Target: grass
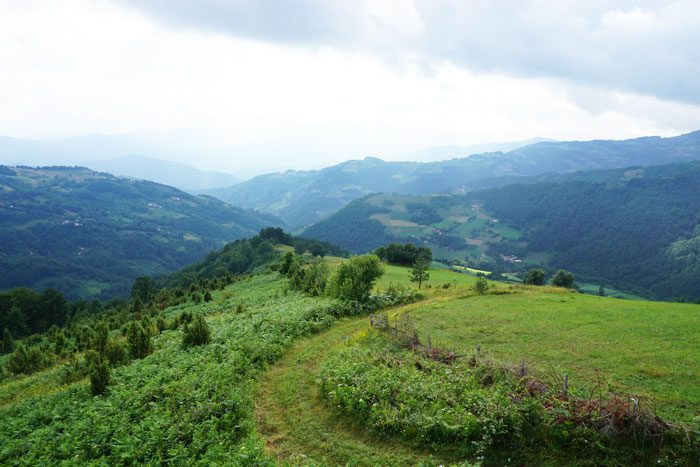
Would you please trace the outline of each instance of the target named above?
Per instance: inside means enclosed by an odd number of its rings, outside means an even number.
[[[550,288],[524,288],[524,293],[509,295],[489,295],[467,298],[456,298],[415,308],[413,315],[420,333],[431,336],[433,343],[461,352],[472,352],[477,345],[484,351],[498,359],[510,362],[519,362],[523,359],[530,365],[542,371],[552,369],[569,375],[573,385],[593,385],[601,377],[623,393],[642,397],[667,418],[700,426],[700,351],[700,307],[696,305],[612,299],[560,291]]]

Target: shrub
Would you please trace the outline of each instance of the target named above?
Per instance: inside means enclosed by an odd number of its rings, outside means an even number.
[[[534,285],[543,285],[545,282],[545,272],[541,269],[531,269],[525,273],[523,280],[523,284]]]
[[[573,285],[575,279],[572,273],[562,269],[557,271],[552,279],[552,285],[559,287],[571,288]]]
[[[489,287],[487,280],[483,277],[478,277],[474,286],[475,291],[479,294],[482,295],[486,293]]]
[[[383,274],[383,270],[380,261],[378,257],[374,255],[361,255],[354,257],[340,265],[329,279],[328,286],[328,290],[331,296],[341,300],[362,303],[366,302],[377,279]]]
[[[206,302],[210,302],[212,299],[212,295],[210,291],[208,290],[206,290],[204,294],[204,301]]]
[[[11,334],[9,329],[5,328],[3,332],[3,336],[2,343],[0,347],[0,353],[4,354],[12,352],[14,349],[14,342]]]
[[[211,338],[210,330],[208,325],[202,316],[198,315],[190,324],[185,325],[183,332],[183,345],[187,347],[208,344]]]
[[[110,373],[108,363],[102,356],[98,354],[93,358],[90,366],[89,375],[92,396],[105,394],[110,381]]]
[[[127,362],[129,356],[127,350],[124,345],[120,342],[115,340],[110,339],[105,346],[103,354],[111,366],[118,366]]]
[[[137,359],[143,358],[152,352],[152,345],[150,333],[144,329],[140,322],[132,321],[128,331],[127,340],[128,340],[129,352],[132,358]]]

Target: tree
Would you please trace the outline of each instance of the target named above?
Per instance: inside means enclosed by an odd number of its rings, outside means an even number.
[[[366,302],[376,281],[384,272],[379,259],[376,255],[364,255],[356,256],[342,263],[330,277],[327,288],[330,295],[341,300],[361,303]]]
[[[136,278],[132,286],[131,291],[131,298],[135,300],[137,297],[143,303],[148,304],[151,300],[155,293],[155,281],[151,277],[145,276],[141,276]]]
[[[3,332],[2,344],[0,348],[2,354],[4,354],[12,352],[14,348],[14,342],[10,330],[6,327]]]
[[[105,394],[110,381],[110,372],[108,364],[105,358],[101,355],[98,354],[91,358],[92,362],[90,366],[89,375],[92,396]]]
[[[432,260],[424,256],[419,256],[415,261],[409,271],[410,277],[411,282],[417,282],[419,290],[420,290],[423,282],[429,280],[429,268]]]
[[[132,358],[137,359],[143,358],[152,352],[152,345],[150,333],[137,321],[132,321],[128,329],[127,338],[129,347],[129,351]]]
[[[523,284],[534,285],[543,285],[545,282],[545,272],[541,269],[532,269],[527,271],[523,279]]]
[[[191,346],[203,345],[210,342],[211,336],[209,326],[201,315],[197,315],[195,319],[184,327],[183,332],[183,345],[188,347]]]
[[[559,287],[572,288],[574,281],[574,275],[570,272],[560,269],[555,274],[552,280],[552,285]]]
[[[478,277],[475,284],[474,288],[476,292],[480,295],[481,295],[485,294],[488,289],[489,286],[487,280],[483,277]]]

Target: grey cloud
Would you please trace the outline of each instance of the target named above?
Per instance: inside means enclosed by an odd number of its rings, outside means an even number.
[[[273,0],[118,0],[175,26],[196,28],[280,43],[365,48],[381,53],[400,51],[419,54],[429,59],[446,59],[472,69],[503,72],[516,75],[560,78],[580,84],[651,95],[700,105],[700,3],[695,0],[620,0],[583,2],[571,0],[417,0],[397,5],[397,19],[389,15],[377,15],[367,1]],[[408,10],[416,14],[420,24],[406,29],[397,24]]]

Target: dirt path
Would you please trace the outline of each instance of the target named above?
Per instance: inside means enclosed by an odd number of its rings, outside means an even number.
[[[430,459],[430,453],[367,432],[361,427],[335,415],[320,398],[316,377],[318,369],[328,352],[367,329],[369,324],[367,317],[341,320],[330,330],[302,341],[293,346],[282,359],[261,378],[256,404],[256,414],[259,432],[265,439],[268,452],[272,457],[282,462],[287,461],[292,463],[323,462],[334,465],[411,465]]]

